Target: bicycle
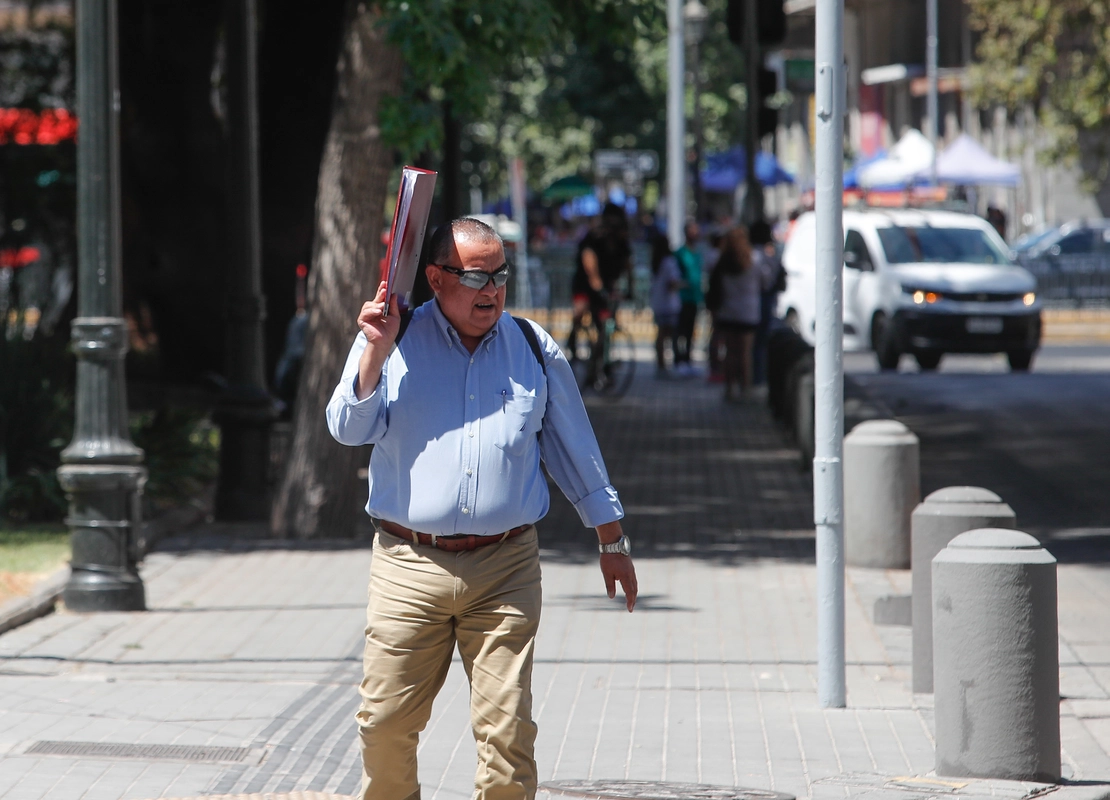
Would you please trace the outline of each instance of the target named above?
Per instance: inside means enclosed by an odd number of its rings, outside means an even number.
[[[625,394],[633,381],[635,370],[635,346],[630,335],[619,326],[616,319],[616,300],[614,297],[607,308],[593,309],[574,326],[568,339],[567,355],[580,390],[592,389],[601,396],[611,400],[617,400]]]

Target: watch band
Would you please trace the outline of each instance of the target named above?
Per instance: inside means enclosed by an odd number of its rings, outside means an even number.
[[[627,535],[622,535],[616,542],[608,543],[599,543],[599,552],[602,554],[613,554],[630,555],[631,544]]]

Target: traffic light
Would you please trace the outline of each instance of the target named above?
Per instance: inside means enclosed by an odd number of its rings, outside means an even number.
[[[728,0],[727,13],[727,24],[730,41],[741,46],[745,44],[744,35],[746,16],[746,2],[755,2],[757,17],[757,36],[759,45],[774,46],[782,43],[786,35],[786,19],[783,7],[783,0]]]
[[[758,73],[757,79],[758,83],[758,133],[760,137],[774,133],[777,127],[777,109],[767,107],[767,100],[777,93],[778,88],[776,72],[761,67]]]

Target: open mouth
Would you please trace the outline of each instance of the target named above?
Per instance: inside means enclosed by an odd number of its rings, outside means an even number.
[[[486,311],[495,310],[495,303],[478,303],[474,305],[478,310]]]

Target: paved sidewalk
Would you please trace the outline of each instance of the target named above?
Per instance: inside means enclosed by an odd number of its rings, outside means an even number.
[[[848,570],[847,619],[849,708],[822,711],[816,700],[815,580],[810,478],[762,406],[726,406],[704,382],[656,382],[646,378],[621,403],[590,402],[592,416],[627,512],[643,596],[632,616],[604,595],[592,537],[560,496],[540,528],[544,559],[544,614],[538,641],[534,686],[540,780],[551,781],[619,779],[745,786],[822,799],[879,792],[885,800],[921,800],[942,795],[1020,797],[1043,786],[974,782],[963,788],[893,779],[930,774],[934,753],[931,697],[909,692],[910,628],[872,623],[875,600],[910,591],[907,571]],[[359,781],[353,721],[370,550],[366,542],[301,544],[259,541],[255,529],[201,526],[148,557],[143,568],[151,611],[139,614],[56,614],[0,635],[0,799],[121,800],[272,793],[353,794]],[[1060,565],[1062,728],[1067,794],[1110,795],[1110,689],[1110,564]],[[470,797],[474,761],[465,676],[455,664],[420,745],[421,777],[425,800]]]

